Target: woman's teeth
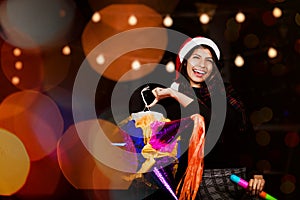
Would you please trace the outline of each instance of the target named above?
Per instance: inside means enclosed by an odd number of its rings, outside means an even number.
[[[201,70],[195,69],[192,70],[195,72],[200,74],[204,74],[203,75],[207,73]]]

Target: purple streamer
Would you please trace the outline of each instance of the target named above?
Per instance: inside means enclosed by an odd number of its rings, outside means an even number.
[[[171,121],[172,122],[164,122],[156,121],[152,123],[151,124],[152,135],[149,142],[152,146],[154,149],[159,150],[163,152],[171,152],[174,147],[176,144],[176,140],[175,140],[185,128],[193,124],[193,120],[190,118],[183,118],[183,119]]]
[[[169,184],[167,182],[164,177],[156,167],[154,167],[153,171],[155,174],[159,179],[165,187],[171,194],[174,198],[175,200],[179,200],[178,199],[176,195]]]

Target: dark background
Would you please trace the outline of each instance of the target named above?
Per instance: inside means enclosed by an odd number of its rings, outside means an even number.
[[[257,156],[257,160],[253,161],[253,165],[263,170],[267,181],[265,191],[280,199],[292,200],[299,199],[299,130],[300,108],[299,104],[300,88],[300,68],[299,64],[300,58],[300,25],[296,23],[295,18],[300,8],[300,3],[296,0],[261,0],[257,1],[243,0],[215,0],[199,1],[195,0],[167,1],[116,1],[86,1],[76,0],[75,20],[71,30],[69,45],[74,51],[71,57],[71,66],[65,79],[60,83],[59,87],[71,92],[76,74],[85,57],[81,42],[81,34],[94,12],[114,3],[143,3],[150,6],[163,16],[170,14],[173,19],[173,25],[168,28],[181,32],[191,37],[202,35],[212,38],[222,49],[224,68],[222,72],[226,81],[230,81],[240,94],[248,109],[256,132],[258,142],[254,148],[258,148],[261,153]],[[56,191],[64,191],[41,197],[27,197],[16,195],[0,198],[7,199],[94,199],[89,196],[89,191],[76,190],[62,177]],[[102,118],[106,119],[111,117],[110,108],[110,96],[117,81],[102,77],[100,81],[95,101],[97,114]],[[65,130],[73,123],[72,114],[70,107],[72,99],[70,94],[64,94],[64,106],[58,97],[54,98],[63,116]],[[11,84],[1,69],[0,74],[0,103],[9,95],[21,90]],[[215,11],[211,22],[207,25],[201,25],[199,21],[199,8],[204,8],[214,6]],[[238,11],[244,12],[246,16],[246,21],[240,25],[237,32],[228,29],[228,20],[233,19]],[[272,118],[265,122],[256,122],[254,113],[263,108],[269,108],[272,112]],[[269,24],[264,21],[263,17],[275,7],[282,8],[283,15],[277,19],[270,19]],[[245,45],[245,39],[248,34],[255,34],[259,40],[259,44],[250,48]],[[261,145],[259,141],[261,131],[266,131],[271,139],[266,145]],[[239,68],[234,65],[234,59],[237,54],[242,55],[245,62],[244,66]],[[267,50],[271,45],[278,50],[278,57],[271,59],[267,55]],[[161,61],[162,64],[175,59],[174,55],[166,52]],[[121,84],[125,91],[131,85],[130,81]],[[110,199],[105,195],[98,195],[98,199]],[[170,73],[166,78],[172,80],[174,73]],[[5,43],[5,37],[1,38],[0,44]],[[237,37],[230,37],[226,34],[233,35],[237,33]],[[41,91],[48,96],[49,91]],[[2,61],[5,54],[1,53]],[[6,35],[2,31],[2,36]]]

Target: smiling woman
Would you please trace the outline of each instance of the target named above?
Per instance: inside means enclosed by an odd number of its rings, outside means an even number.
[[[163,99],[171,97],[179,102],[184,108],[184,113],[187,115],[199,114],[203,116],[205,121],[205,131],[206,140],[205,144],[204,173],[197,173],[197,177],[202,178],[201,185],[197,193],[192,199],[251,199],[254,197],[246,194],[242,188],[238,188],[230,180],[230,175],[234,173],[245,178],[250,179],[249,189],[255,197],[263,188],[265,183],[263,176],[254,171],[247,177],[246,165],[241,161],[244,155],[255,150],[251,146],[251,139],[252,130],[248,120],[244,106],[239,97],[233,89],[230,84],[224,84],[221,76],[219,76],[219,71],[221,67],[220,61],[220,52],[217,46],[212,40],[203,37],[189,38],[181,47],[178,55],[176,64],[177,74],[175,81],[170,88],[156,88],[152,90],[157,102]],[[223,124],[220,120],[220,116],[222,108],[219,104],[217,111],[213,110],[215,99],[220,99],[222,94],[226,96],[224,105],[226,112],[226,117],[221,133],[215,127]],[[194,163],[188,162],[189,156],[185,152],[179,159],[178,171],[176,176],[179,180],[182,175],[188,176],[190,174],[185,174],[185,169]],[[216,143],[212,143],[211,139],[217,137]],[[195,109],[196,105],[200,108],[199,112]],[[209,149],[210,145],[214,149]],[[216,120],[219,123],[215,124]]]
[[[209,50],[202,47],[198,47],[200,48],[194,50],[192,54],[188,59],[187,66],[187,71],[189,79],[190,82],[193,87],[200,87],[200,83],[204,81],[209,77],[210,77],[213,72],[214,65],[215,65],[211,54]]]

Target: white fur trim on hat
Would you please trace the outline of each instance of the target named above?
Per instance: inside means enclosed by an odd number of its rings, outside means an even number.
[[[196,37],[186,43],[181,49],[179,52],[179,58],[181,63],[187,53],[194,47],[198,45],[206,45],[211,47],[214,51],[219,61],[220,57],[220,51],[216,44],[211,40],[207,38],[203,37]]]

